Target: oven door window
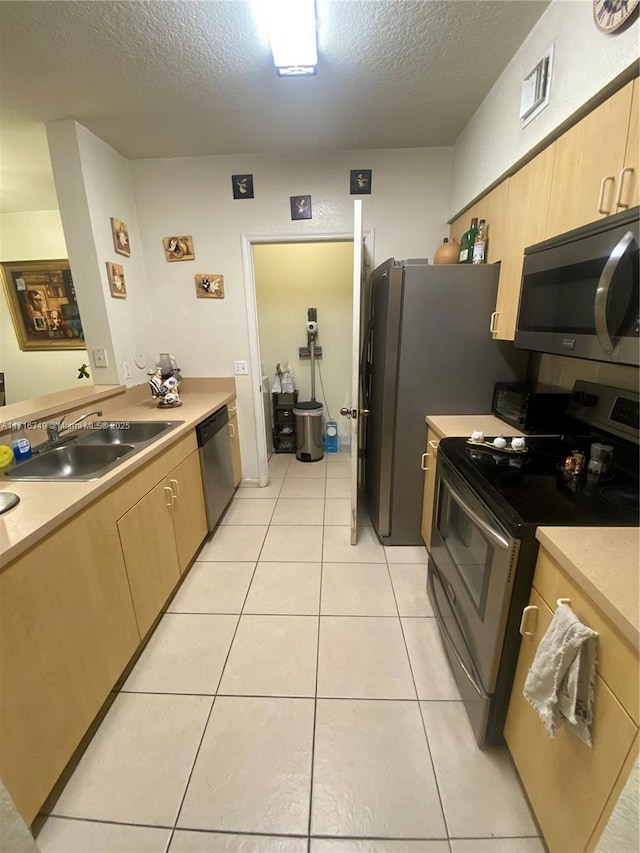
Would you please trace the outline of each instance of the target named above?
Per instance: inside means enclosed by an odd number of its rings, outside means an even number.
[[[479,616],[484,619],[488,591],[496,549],[477,523],[466,513],[446,484],[442,481],[442,492],[439,506],[438,529],[449,554]]]

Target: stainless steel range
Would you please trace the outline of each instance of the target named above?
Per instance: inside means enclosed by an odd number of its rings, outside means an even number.
[[[462,438],[444,438],[439,445],[434,521],[428,572],[428,591],[443,640],[479,745],[500,744],[520,643],[518,628],[522,609],[528,601],[538,548],[535,531],[538,526],[639,526],[638,494],[639,394],[578,380],[567,409],[570,434],[526,437],[526,450],[494,447],[491,438],[481,443]]]

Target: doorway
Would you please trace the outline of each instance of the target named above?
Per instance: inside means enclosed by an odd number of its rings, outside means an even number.
[[[255,275],[254,250],[265,245],[282,247],[319,246],[326,244],[347,244],[353,253],[353,232],[302,236],[280,235],[242,235],[242,251],[249,345],[250,367],[258,475],[257,485],[266,486],[268,482],[268,460],[262,390],[262,360]],[[325,348],[320,368],[324,378],[329,369],[329,354],[338,352],[329,339],[329,330],[323,326],[323,302],[308,302],[309,294],[303,299],[302,310],[286,310],[282,312],[296,329],[294,356],[291,361],[296,377],[297,387],[302,390],[310,388],[310,366],[308,361],[300,361],[297,348],[306,344],[305,325],[308,307],[317,307],[318,313],[319,333],[317,343]],[[338,396],[337,406],[332,395],[328,401],[332,417],[338,422],[339,431],[347,430],[338,413],[340,405],[349,405],[350,395],[348,391],[343,403]],[[364,233],[364,258],[366,266],[371,269],[374,250],[374,230]],[[345,346],[350,350],[342,368],[347,381],[351,381],[352,362],[350,353],[354,341],[351,326],[345,336]],[[346,299],[352,300],[352,269],[349,269],[349,281],[346,285]],[[324,404],[321,385],[316,375],[316,398]],[[275,364],[264,363],[265,373],[272,378],[275,370]],[[307,381],[308,385],[301,386],[300,379]],[[331,314],[332,309],[329,305],[327,319]],[[352,309],[350,304],[348,316],[351,317]],[[298,272],[305,271],[303,266]]]

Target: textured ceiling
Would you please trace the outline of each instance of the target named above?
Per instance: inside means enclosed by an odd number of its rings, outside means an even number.
[[[165,0],[122,2],[95,0],[0,2],[0,103],[1,209],[6,212],[56,207],[43,122],[73,117],[128,158],[363,148],[397,148],[451,145],[549,3],[505,0],[318,0],[319,71],[315,78],[281,79],[274,72],[265,35],[260,29],[250,3],[243,0]]]

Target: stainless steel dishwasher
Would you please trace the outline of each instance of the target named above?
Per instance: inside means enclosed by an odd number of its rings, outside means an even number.
[[[202,474],[208,525],[208,531],[213,530],[233,495],[235,490],[233,474],[230,439],[228,427],[228,407],[224,406],[195,427],[196,431]]]

